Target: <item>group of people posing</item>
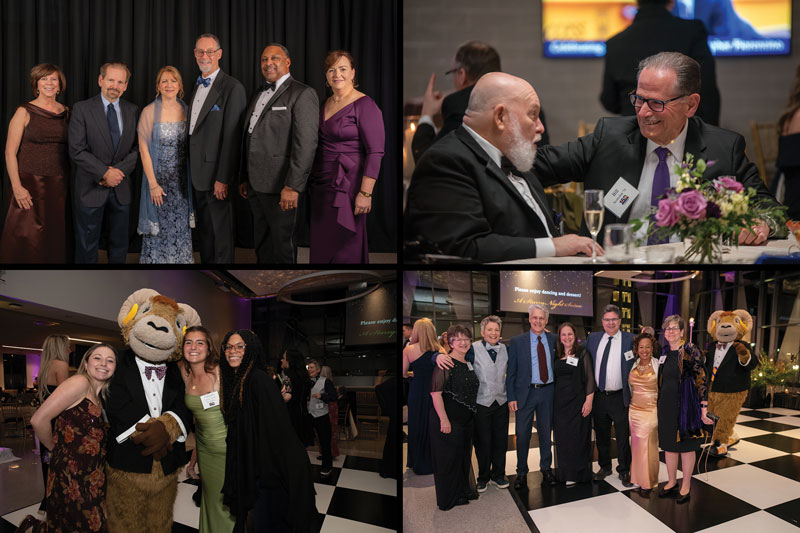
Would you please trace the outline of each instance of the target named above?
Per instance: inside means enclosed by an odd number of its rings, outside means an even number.
[[[58,66],[46,63],[34,66],[29,77],[35,99],[19,107],[10,122],[5,157],[13,195],[0,240],[0,263],[70,263],[74,233],[74,263],[97,263],[101,231],[107,223],[109,263],[125,263],[129,245],[129,218],[137,181],[134,175],[140,158],[143,171],[137,231],[143,236],[140,263],[193,263],[191,228],[197,227],[200,260],[204,263],[234,263],[233,189],[246,199],[253,213],[254,244],[258,263],[297,263],[298,205],[308,187],[311,218],[310,262],[315,263],[368,263],[366,218],[372,207],[372,192],[380,171],[385,135],[381,111],[370,97],[358,90],[354,58],[342,49],[328,53],[324,66],[326,82],[332,93],[321,107],[315,90],[290,76],[291,55],[285,46],[273,42],[264,48],[260,61],[264,82],[248,104],[243,84],[220,69],[222,46],[215,34],[202,34],[196,41],[194,53],[200,72],[188,103],[182,100],[185,91],[181,73],[172,65],[161,68],[155,78],[156,99],[142,110],[122,98],[132,73],[122,61],[102,64],[98,80],[100,94],[68,108],[56,99],[66,90],[66,77]],[[74,232],[68,226],[67,199],[71,197]],[[76,170],[70,181],[70,159]]]
[[[528,453],[535,414],[540,460],[541,483],[551,485],[601,481],[612,474],[612,425],[616,443],[618,477],[624,487],[636,487],[644,497],[659,485],[659,448],[664,450],[668,479],[658,492],[659,497],[675,496],[679,504],[689,500],[696,453],[707,438],[714,421],[708,415],[708,393],[720,364],[728,357],[737,361],[726,367],[745,374],[749,386],[749,372],[757,362],[752,355],[742,363],[732,343],[722,343],[707,358],[687,339],[684,319],[678,315],[667,316],[662,325],[663,344],[658,342],[652,328],[646,326],[638,336],[621,330],[621,310],[611,303],[602,310],[602,331],[590,333],[585,342],[578,338],[578,330],[570,321],[559,324],[555,335],[546,329],[550,312],[543,306],[534,303],[529,309],[530,331],[512,338],[507,345],[501,342],[502,319],[493,315],[485,317],[480,324],[482,339],[473,342],[469,326],[453,325],[438,339],[432,322],[425,317],[416,321],[403,355],[403,369],[414,372],[408,395],[408,466],[417,474],[434,474],[438,507],[445,511],[473,500],[491,484],[501,489],[510,486],[505,474],[510,412],[515,414],[516,451],[517,463],[514,490],[526,490],[529,475]],[[472,444],[478,461],[476,491],[469,485]],[[596,439],[598,471],[593,472],[592,420]],[[557,468],[552,468],[551,433],[554,438]],[[730,434],[713,434],[725,443]],[[680,484],[677,477],[679,459],[683,476]]]
[[[46,522],[29,515],[20,525],[19,531],[84,531],[131,530],[132,525],[121,522],[122,513],[106,506],[106,476],[120,475],[120,468],[149,472],[151,459],[167,477],[188,462],[187,475],[199,479],[201,489],[199,531],[204,532],[244,531],[248,522],[257,531],[318,531],[321,524],[317,511],[310,462],[305,447],[312,444],[315,429],[321,446],[321,477],[331,475],[333,453],[330,416],[336,416],[337,394],[331,379],[320,375],[325,367],[313,359],[307,366],[300,351],[288,349],[278,361],[268,361],[261,342],[251,330],[235,330],[224,335],[221,357],[207,328],[191,326],[183,336],[182,359],[176,364],[148,367],[123,357],[111,345],[99,344],[87,350],[75,375],[67,377],[69,342],[66,336],[50,336],[44,343],[39,385],[43,402],[30,421],[41,444],[46,493],[41,510],[47,513]],[[194,432],[196,444],[189,458],[184,452],[183,439],[165,456],[151,456],[147,434],[138,432],[146,424],[137,424],[137,434],[115,435],[113,415],[105,415],[129,400],[111,387],[113,380],[135,380],[139,374],[145,391],[163,395],[164,412],[172,415],[187,435]],[[127,437],[143,450],[135,453],[140,465],[124,464]],[[169,530],[172,522],[172,508],[155,518],[162,530]],[[167,397],[165,383],[171,391],[177,385],[185,394]]]

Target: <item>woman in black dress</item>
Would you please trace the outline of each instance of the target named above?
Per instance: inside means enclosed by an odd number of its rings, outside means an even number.
[[[311,380],[305,365],[304,357],[300,351],[295,349],[288,349],[284,352],[281,362],[283,384],[282,395],[287,407],[292,425],[297,435],[306,448],[314,443],[313,430],[307,411],[307,407],[311,385]]]
[[[684,338],[685,323],[679,315],[671,315],[665,319],[662,326],[668,345],[664,347],[659,364],[658,383],[659,387],[658,412],[658,438],[660,448],[664,450],[669,479],[659,493],[659,497],[664,497],[674,492],[677,486],[676,476],[679,455],[683,477],[677,504],[689,501],[689,493],[696,452],[700,449],[703,435],[702,424],[711,424],[711,420],[707,418],[707,392],[705,384],[704,358],[698,349]]]
[[[456,505],[468,504],[469,500],[478,498],[478,493],[470,488],[469,478],[471,454],[471,443],[474,415],[477,410],[477,397],[479,381],[472,367],[465,360],[466,352],[471,348],[471,332],[469,328],[455,324],[448,329],[447,336],[452,348],[450,355],[454,364],[453,369],[443,370],[434,366],[431,394],[434,409],[430,410],[430,430],[435,488],[439,510],[447,511]]]
[[[575,327],[569,321],[559,325],[558,332],[554,372],[555,380],[553,424],[557,462],[556,477],[559,482],[569,485],[579,482],[587,482],[592,480],[592,469],[591,420],[589,416],[592,409],[593,398],[596,388],[592,360],[587,351],[576,343]]]

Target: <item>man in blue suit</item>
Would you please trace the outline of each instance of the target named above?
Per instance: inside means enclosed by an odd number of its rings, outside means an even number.
[[[517,476],[513,486],[516,490],[526,486],[528,468],[527,459],[534,414],[536,415],[540,454],[540,468],[543,477],[541,482],[553,485],[557,483],[551,468],[552,455],[551,448],[551,435],[554,387],[554,359],[556,344],[555,334],[544,332],[549,316],[548,309],[538,304],[532,304],[529,309],[530,332],[513,337],[508,348],[508,362],[506,386],[509,411],[516,412]]]
[[[610,450],[611,426],[613,422],[617,442],[619,478],[625,487],[631,487],[630,474],[631,454],[629,440],[628,408],[631,394],[628,384],[628,375],[634,364],[634,358],[632,350],[634,334],[620,331],[621,313],[619,307],[610,303],[603,309],[602,322],[604,332],[593,332],[588,337],[586,346],[592,357],[595,370],[595,379],[598,386],[595,396],[593,414],[600,470],[594,475],[594,481],[600,481],[612,473]]]

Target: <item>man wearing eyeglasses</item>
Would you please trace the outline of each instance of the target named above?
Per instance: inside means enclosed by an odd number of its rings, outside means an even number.
[[[628,96],[637,112],[636,117],[600,118],[592,134],[559,146],[542,147],[532,169],[544,186],[560,182],[583,181],[585,189],[603,189],[607,194],[613,189],[630,196],[638,194],[635,200],[617,208],[617,214],[606,208],[603,224],[623,222],[647,216],[667,190],[677,184],[676,164],[682,163],[687,152],[706,161],[716,161],[704,172],[703,181],[711,181],[721,176],[732,175],[746,188],[751,187],[757,191],[756,200],[772,206],[778,205],[760,178],[757,168],[745,155],[745,140],[740,134],[709,125],[695,116],[700,100],[700,66],[694,59],[676,52],[663,52],[640,61],[636,92]],[[739,235],[738,244],[755,245],[764,244],[771,232],[779,229],[762,221],[751,231],[745,228]],[[634,237],[642,238],[646,231],[646,224]],[[581,232],[588,235],[584,222]]]
[[[621,312],[618,306],[610,304],[603,309],[602,320],[603,332],[593,332],[587,337],[586,347],[592,357],[595,370],[595,380],[598,386],[595,396],[592,414],[593,418],[598,452],[599,471],[594,475],[594,481],[601,481],[612,473],[610,447],[612,422],[614,427],[618,457],[617,473],[624,487],[631,487],[630,476],[631,453],[629,441],[629,433],[628,408],[631,394],[628,384],[628,375],[634,364],[633,345],[634,334],[620,330]]]
[[[202,263],[232,263],[234,259],[234,233],[232,200],[228,193],[229,184],[235,186],[239,171],[242,122],[246,105],[246,97],[243,84],[220,70],[219,63],[223,53],[219,39],[214,34],[203,34],[196,41],[194,53],[200,71],[189,107],[189,147],[190,167],[196,212],[200,254]]]

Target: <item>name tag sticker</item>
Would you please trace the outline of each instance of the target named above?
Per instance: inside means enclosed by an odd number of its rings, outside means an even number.
[[[287,110],[287,107],[285,106],[273,106],[271,109],[274,111],[282,111]]]
[[[632,350],[629,350],[624,353],[625,360],[628,361],[632,360],[634,357]]]
[[[662,355],[659,359],[659,365],[663,365],[665,361],[667,356],[666,355]]]
[[[621,176],[605,196],[604,200],[605,206],[610,212],[620,218],[631,205],[639,194],[638,190],[623,178]]]
[[[578,362],[578,358],[576,357],[568,356],[566,360],[566,363],[569,365],[577,367]]]
[[[200,396],[202,404],[204,410],[217,406],[220,404],[219,394],[216,390],[211,392]]]
[[[466,363],[468,367],[469,370],[471,371],[475,370],[473,368],[473,365],[469,362],[467,361]]]

